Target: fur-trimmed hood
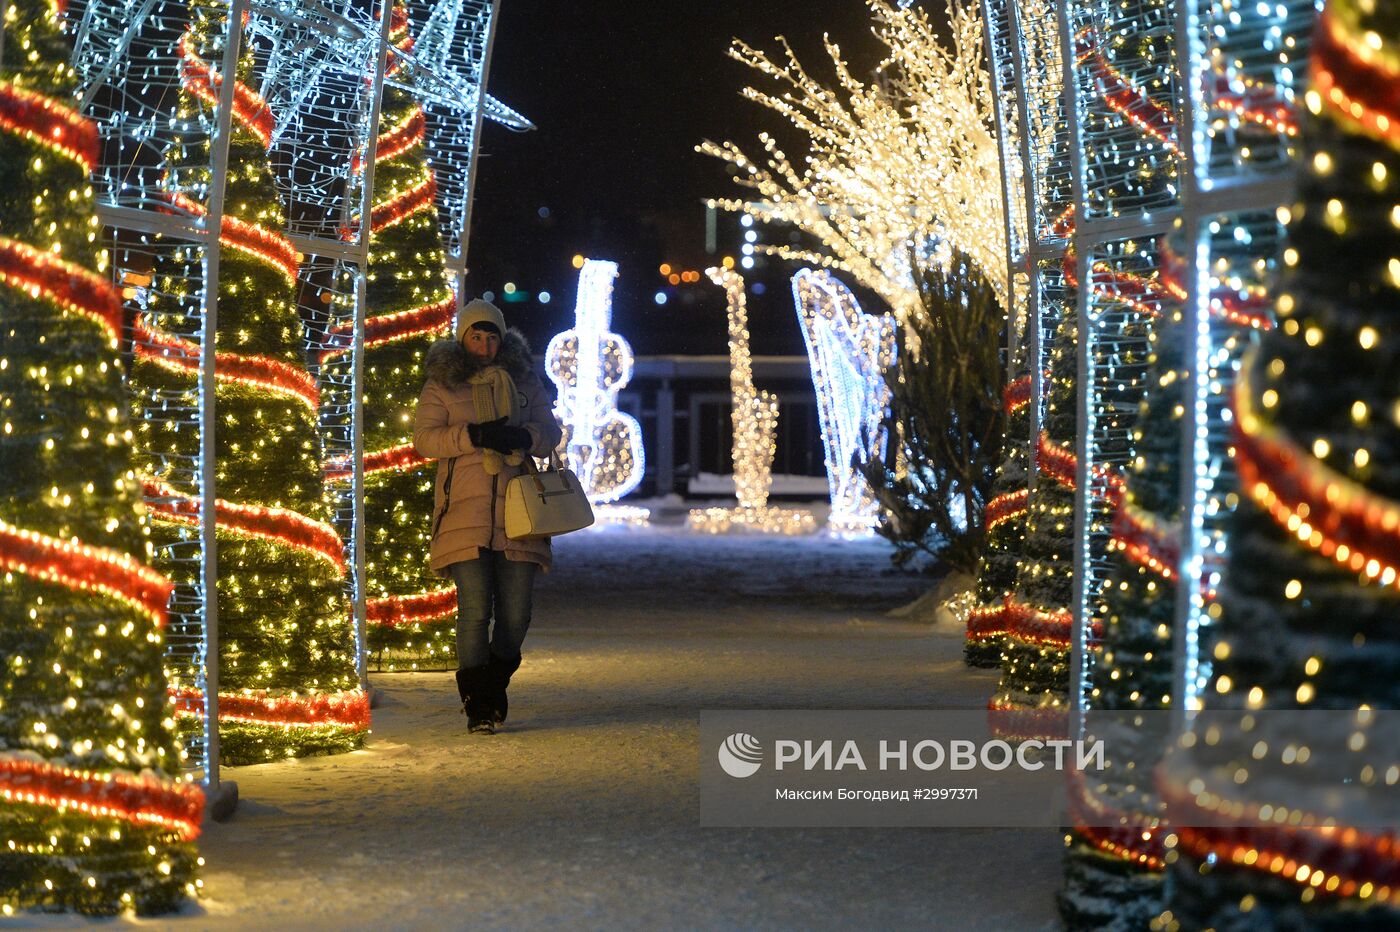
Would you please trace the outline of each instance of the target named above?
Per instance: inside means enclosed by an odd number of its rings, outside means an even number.
[[[425,370],[428,380],[436,380],[448,388],[457,388],[485,367],[471,356],[459,342],[451,339],[437,340],[429,349],[425,361]],[[500,350],[492,364],[501,366],[517,382],[533,374],[533,361],[529,345],[523,334],[515,328],[509,328],[503,337]]]

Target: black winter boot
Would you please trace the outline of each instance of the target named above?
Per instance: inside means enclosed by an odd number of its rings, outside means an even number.
[[[492,653],[489,658],[488,668],[491,692],[490,696],[493,708],[495,723],[500,724],[506,720],[508,709],[507,689],[513,675],[521,665],[521,655],[507,659]]]
[[[464,712],[467,716],[469,732],[493,734],[495,730],[494,705],[492,701],[492,686],[491,667],[484,665],[470,668],[459,668],[456,672],[456,679]]]

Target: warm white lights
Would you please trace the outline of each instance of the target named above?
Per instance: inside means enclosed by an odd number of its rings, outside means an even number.
[[[737,169],[736,182],[754,192],[750,199],[713,202],[724,209],[744,212],[761,221],[792,224],[821,243],[821,252],[784,246],[758,248],[771,254],[844,271],[887,302],[901,324],[923,311],[910,262],[949,264],[952,245],[964,251],[990,277],[1005,305],[1006,246],[998,146],[993,121],[993,95],[983,63],[982,21],[975,5],[950,9],[951,47],[946,46],[924,12],[896,8],[881,0],[871,0],[877,38],[888,48],[888,63],[878,83],[862,84],[845,66],[834,43],[827,46],[836,64],[840,87],[828,90],[801,67],[786,47],[784,65],[739,41],[729,53],[782,88],[773,94],[748,87],[744,96],[781,114],[805,134],[810,152],[795,165],[767,133],[760,135],[767,165],[759,165],[732,142],[701,144],[700,151],[723,159]]]
[[[778,412],[778,400],[769,392],[756,389],[753,383],[744,280],[738,273],[720,266],[706,270],[712,281],[725,289],[728,302],[728,325],[731,368],[733,439],[733,466],[738,508],[697,509],[689,512],[688,525],[698,530],[719,533],[736,528],[748,528],[765,532],[790,534],[807,533],[815,529],[815,519],[809,512],[774,508],[768,505]]]

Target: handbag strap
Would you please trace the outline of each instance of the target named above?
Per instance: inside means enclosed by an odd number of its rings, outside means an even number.
[[[543,482],[534,456],[526,452],[525,459],[526,466],[534,481],[537,490],[541,495],[547,491]],[[555,472],[562,472],[564,467],[556,449],[550,449],[548,457],[550,465]]]
[[[527,470],[531,476],[538,492],[542,495],[545,491],[545,487],[541,479],[535,458],[527,451],[524,458]]]

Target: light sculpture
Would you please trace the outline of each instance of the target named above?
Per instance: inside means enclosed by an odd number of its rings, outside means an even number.
[[[764,157],[757,161],[732,142],[703,142],[697,150],[724,160],[737,170],[734,181],[752,193],[747,199],[713,200],[712,205],[751,216],[758,221],[790,224],[817,240],[818,249],[763,245],[760,251],[846,273],[887,302],[901,326],[924,311],[911,267],[913,261],[950,268],[954,247],[963,251],[994,282],[1000,302],[1006,307],[1006,246],[993,95],[983,63],[983,26],[975,8],[949,6],[950,42],[922,10],[897,8],[884,0],[869,0],[877,40],[887,48],[890,67],[882,70],[880,82],[858,82],[832,42],[827,45],[840,86],[823,87],[784,46],[784,61],[737,41],[728,54],[774,84],[772,92],[748,87],[743,96],[781,115],[802,133],[811,151],[800,160],[789,159],[769,133],[759,135]],[[913,259],[911,246],[940,245],[928,255]],[[918,336],[905,328],[917,354]]]
[[[889,406],[890,391],[883,375],[893,362],[895,350],[894,322],[889,316],[863,314],[855,297],[848,288],[828,272],[803,269],[792,278],[792,290],[807,349],[818,406],[831,504],[828,528],[841,533],[872,533],[879,517],[878,503],[855,463],[883,459],[887,440],[882,422]]]
[[[630,415],[617,410],[617,394],[632,379],[633,353],[625,338],[611,331],[613,281],[619,271],[615,262],[587,259],[580,269],[574,327],[553,336],[546,350],[546,372],[558,389],[556,413],[565,428],[559,451],[578,475],[591,502],[613,503],[635,489],[644,477],[645,462],[640,423]],[[619,511],[616,518],[626,523],[645,523],[644,508]],[[600,509],[599,516],[607,518],[611,509]]]
[[[733,444],[732,449],[733,473],[738,503],[736,508],[691,509],[687,518],[690,528],[710,533],[723,533],[732,530],[750,530],[791,535],[810,533],[815,530],[815,517],[804,510],[778,508],[767,504],[771,481],[771,467],[776,449],[775,439],[778,414],[778,399],[767,391],[756,389],[753,383],[744,278],[732,269],[714,267],[705,271],[711,280],[726,291],[727,304],[732,402]]]
[[[0,737],[0,916],[12,920],[18,911],[75,911],[102,916],[172,912],[200,889],[195,848],[205,802],[200,788],[184,776],[161,663],[173,582],[153,569],[123,380],[121,294],[110,278],[89,176],[101,158],[99,129],[76,109],[78,77],[70,66],[61,5],[43,0],[10,0],[0,17],[0,169],[8,194],[0,204],[0,468]]]

